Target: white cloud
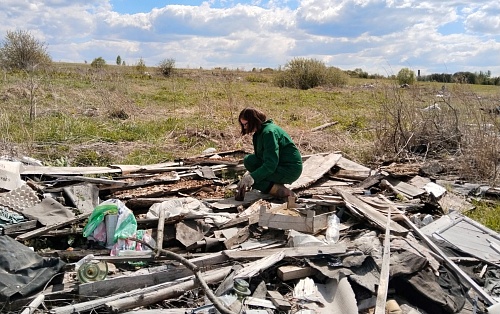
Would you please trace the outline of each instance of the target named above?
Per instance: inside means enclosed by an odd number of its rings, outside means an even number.
[[[203,67],[254,68],[277,67],[296,57],[315,58],[342,69],[361,68],[369,73],[394,74],[402,67],[422,70],[425,74],[464,71],[492,71],[493,76],[500,76],[500,66],[496,58],[500,52],[500,5],[497,1],[433,0],[422,1],[412,0],[249,0],[246,4],[235,1],[206,1],[197,6],[171,4],[156,8],[147,13],[123,14],[114,11],[108,0],[50,0],[46,1],[4,0],[0,5],[0,34],[10,30],[21,29],[30,31],[39,39],[47,43],[49,51],[55,61],[84,62],[100,56],[113,63],[118,54],[130,65],[143,58],[147,65],[153,65],[165,58],[175,58],[177,66]]]

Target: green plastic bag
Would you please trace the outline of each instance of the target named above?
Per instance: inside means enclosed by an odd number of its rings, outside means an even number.
[[[101,204],[96,206],[91,214],[87,223],[83,230],[83,236],[86,237],[90,236],[100,223],[103,222],[105,215],[110,214],[118,214],[118,206],[115,204]]]
[[[135,217],[133,213],[129,208],[125,210],[120,212],[117,223],[113,239],[115,243],[120,239],[126,239],[135,235],[137,230],[137,222]]]

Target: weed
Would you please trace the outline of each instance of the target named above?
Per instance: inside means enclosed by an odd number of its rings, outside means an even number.
[[[477,200],[473,200],[472,202],[475,207],[475,209],[471,211],[466,212],[465,215],[472,219],[493,230],[500,233],[500,204]]]

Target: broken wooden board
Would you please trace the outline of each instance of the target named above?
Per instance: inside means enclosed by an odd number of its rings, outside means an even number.
[[[98,281],[79,284],[78,291],[80,297],[84,298],[88,297],[89,298],[101,297],[129,291],[136,289],[153,286],[161,282],[169,282],[183,277],[187,277],[193,274],[192,271],[184,267],[179,267],[171,266],[163,271],[155,272],[150,274],[130,276],[122,276],[114,278],[108,278],[103,281]]]
[[[316,215],[314,210],[307,210],[307,215],[294,216],[285,214],[278,213],[279,209],[282,208],[286,209],[287,204],[283,204],[282,206],[270,209],[268,209],[264,206],[260,207],[259,226],[284,230],[290,229],[301,232],[313,234],[327,227],[327,220],[331,213],[327,213]]]
[[[303,164],[303,170],[301,175],[296,181],[289,185],[287,185],[288,188],[294,190],[294,189],[305,188],[311,185],[318,180],[334,166],[342,157],[342,155],[337,153],[332,153],[325,156],[321,155],[313,155],[308,158]]]
[[[283,265],[285,266],[280,266],[277,270],[277,274],[280,279],[284,281],[299,279],[307,277],[311,277],[317,273],[317,269],[314,268],[309,266],[301,267],[293,265]]]
[[[272,197],[271,195],[262,193],[257,190],[253,190],[246,192],[245,197],[243,201],[238,201],[233,198],[235,197],[226,198],[228,199],[219,200],[213,203],[210,203],[210,207],[214,210],[222,211],[230,209],[234,209],[240,206],[247,206],[261,199],[271,199]]]
[[[167,171],[169,172],[164,172],[150,176],[146,178],[139,178],[136,180],[128,178],[126,182],[120,181],[120,184],[105,186],[101,187],[100,190],[121,190],[134,189],[140,187],[144,187],[157,184],[166,184],[175,182],[180,180],[180,177],[178,173],[174,171]]]
[[[291,310],[292,306],[288,301],[282,294],[277,291],[269,291],[268,289],[267,293],[272,302],[278,309],[283,311],[287,311]]]
[[[37,220],[28,220],[28,221],[16,223],[14,224],[9,224],[1,225],[2,233],[4,235],[11,235],[35,229],[37,225]]]
[[[108,167],[59,167],[43,166],[39,166],[25,165],[21,175],[74,175],[97,174],[121,173],[121,169],[115,169]]]
[[[335,173],[333,177],[339,178],[355,180],[363,181],[371,175],[371,169],[367,167],[343,157],[338,160],[336,166],[341,169]]]
[[[410,199],[414,198],[426,193],[426,191],[425,190],[412,185],[394,178],[390,177],[386,177],[386,179],[396,190]]]
[[[312,195],[328,195],[332,193],[331,187],[345,187],[354,185],[352,184],[354,183],[350,182],[335,180],[327,180],[323,182],[322,181],[327,178],[323,177],[317,182],[310,186],[305,189],[301,189],[301,190],[295,193],[299,195],[299,196]]]
[[[190,180],[186,179],[184,180],[174,181],[174,183],[157,184],[149,186],[136,187],[132,189],[122,190],[117,190],[110,194],[110,198],[117,198],[123,201],[135,198],[144,198],[163,197],[167,195],[174,195],[180,193],[188,194],[195,191],[199,190],[205,187],[213,185],[213,180]]]
[[[351,194],[336,188],[336,193],[342,196],[346,203],[346,205],[351,211],[354,214],[359,218],[366,219],[378,228],[385,231],[386,223],[386,216],[376,209],[363,201],[363,200]],[[399,235],[406,235],[408,232],[408,230],[394,221],[391,221],[390,226],[392,233]]]
[[[223,242],[226,248],[226,249],[230,249],[234,246],[242,243],[249,239],[250,235],[248,226],[245,227],[240,229],[232,236],[231,237],[227,237],[227,240]]]
[[[304,257],[315,256],[319,254],[342,254],[346,252],[346,245],[342,243],[336,243],[335,245],[315,246],[304,247],[284,248],[263,249],[255,250],[244,251],[238,250],[227,250],[222,252],[233,260],[249,260],[262,258],[279,252],[284,252],[284,257]]]
[[[90,213],[84,213],[73,218],[69,219],[66,221],[54,224],[34,230],[24,234],[17,236],[16,239],[18,241],[22,241],[30,239],[34,237],[48,233],[49,231],[57,229],[63,226],[69,225],[78,222],[87,218],[92,214]]]
[[[126,174],[138,172],[156,172],[173,171],[181,169],[186,169],[190,167],[182,167],[182,164],[178,162],[167,162],[165,163],[154,164],[148,165],[124,165],[116,164],[110,165],[110,167],[120,169],[122,174]]]

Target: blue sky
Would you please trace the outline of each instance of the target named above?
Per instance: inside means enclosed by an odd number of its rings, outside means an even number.
[[[135,64],[142,58],[147,66],[154,66],[164,59],[174,59],[178,68],[209,68],[221,67],[248,70],[255,68],[278,68],[294,58],[313,58],[344,70],[361,69],[372,74],[393,75],[404,66],[422,74],[491,71],[492,76],[500,76],[500,3],[496,1],[434,0],[256,0],[241,1],[223,0],[193,1],[113,0],[48,0],[36,2],[25,0],[4,0],[0,5],[0,33],[5,34],[9,30],[27,29],[39,40],[45,42],[54,61],[75,62],[89,62],[100,56],[113,65],[118,55],[129,65]]]

